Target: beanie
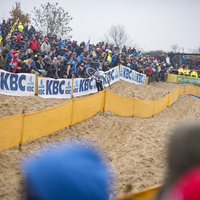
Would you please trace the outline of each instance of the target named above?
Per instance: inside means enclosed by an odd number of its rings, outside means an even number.
[[[13,58],[13,55],[9,53],[7,57],[8,60]]]
[[[65,199],[76,200],[84,199],[85,200],[108,200],[108,169],[103,163],[101,158],[99,154],[90,147],[84,145],[80,145],[74,144],[75,145],[66,148],[66,147],[61,150],[47,152],[43,153],[41,157],[35,160],[30,160],[22,166],[26,172],[25,174],[27,178],[28,187],[33,194],[34,190],[34,196],[36,199],[51,200],[61,200]]]

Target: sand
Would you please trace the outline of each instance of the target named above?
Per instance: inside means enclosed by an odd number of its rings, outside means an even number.
[[[91,118],[87,120],[74,125],[71,130],[67,127],[52,134],[42,138],[24,143],[21,152],[15,147],[0,153],[0,199],[5,200],[17,200],[22,198],[24,194],[22,174],[19,166],[28,155],[33,154],[40,155],[41,149],[46,148],[52,148],[59,147],[60,142],[67,143],[71,140],[75,140],[79,138],[89,139],[96,142],[105,153],[116,175],[116,190],[119,194],[127,183],[132,183],[134,192],[162,182],[166,169],[166,152],[165,147],[173,127],[181,121],[198,118],[200,115],[200,101],[196,98],[187,96],[179,99],[177,104],[165,109],[161,112],[150,118],[129,117],[120,117],[108,111],[104,115],[100,112]],[[111,91],[119,95],[130,97],[133,93],[135,97],[148,100],[161,98],[174,88],[177,84],[161,83],[157,83],[146,86],[138,86],[121,81],[112,85]],[[40,110],[45,101],[46,107],[50,107],[55,103],[59,104],[67,100],[62,100],[42,99],[38,97],[31,97],[27,98],[21,97],[12,97],[0,96],[4,100],[4,104],[8,103],[5,110],[1,113],[1,117],[7,116],[6,112],[17,114],[17,110],[12,110],[16,107],[8,105],[14,100],[18,102],[18,109],[23,106],[27,108],[27,112]],[[35,105],[36,101],[38,105]]]

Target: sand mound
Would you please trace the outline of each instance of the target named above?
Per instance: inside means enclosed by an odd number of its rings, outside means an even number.
[[[69,100],[70,99],[60,99],[50,98],[46,99],[35,96],[29,97],[18,97],[14,96],[0,95],[0,103],[1,101],[0,108],[0,118],[21,114],[24,109],[24,113],[29,113],[38,111],[46,109],[63,103]],[[134,96],[140,99],[145,100],[149,100],[158,99],[163,97],[173,90],[176,86],[176,84],[170,83],[167,84],[162,82],[156,83],[151,83],[151,85],[136,85],[122,81],[117,82],[111,86],[111,90],[109,87],[107,89],[112,92],[118,95],[128,97],[132,97]]]
[[[157,82],[152,83],[149,85],[137,85],[126,82],[121,80],[121,81],[114,83],[116,84],[111,85],[111,89],[108,87],[107,89],[112,92],[120,96],[129,97],[134,97],[138,98],[142,100],[155,100],[161,98],[165,96],[175,88],[178,85],[173,83]]]
[[[52,148],[59,146],[60,142],[67,142],[72,139],[81,138],[89,139],[97,142],[105,152],[112,165],[115,170],[117,179],[116,181],[117,191],[120,192],[123,188],[125,184],[129,183],[133,184],[134,191],[140,190],[158,183],[162,182],[166,170],[165,155],[165,144],[170,134],[170,130],[180,121],[191,119],[196,119],[200,114],[200,103],[199,99],[192,97],[183,97],[185,98],[180,98],[177,104],[165,109],[158,114],[152,117],[143,119],[138,117],[120,117],[108,111],[105,112],[105,116],[100,112],[91,118],[83,122],[76,124],[70,129],[67,127],[48,136],[25,143],[22,147],[22,152],[19,152],[17,147],[8,150],[0,153],[0,199],[20,199],[23,195],[23,183],[21,173],[18,166],[27,155],[34,154],[40,154],[41,148]],[[167,90],[172,89],[174,85],[168,86],[168,83],[159,83],[159,88],[161,86]],[[154,87],[157,94],[164,95],[155,85],[145,86],[149,88]],[[141,87],[150,99],[153,97],[147,92],[151,89],[146,90],[146,88]],[[122,85],[118,84],[119,89],[122,89],[125,82],[121,82]],[[138,89],[131,88],[136,94],[139,87],[135,86]],[[113,91],[115,87],[116,83],[112,88]],[[133,87],[131,83],[129,87]],[[157,99],[162,97],[158,96]]]

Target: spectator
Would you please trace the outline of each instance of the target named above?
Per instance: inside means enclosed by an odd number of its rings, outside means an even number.
[[[31,39],[33,34],[35,33],[35,30],[33,26],[31,24],[31,27],[28,31],[29,39]]]
[[[8,40],[5,46],[6,50],[7,48],[10,53],[10,48],[11,42],[12,41]]]
[[[51,51],[51,46],[49,42],[49,40],[47,37],[41,46],[41,50],[42,52],[46,51],[47,52]]]
[[[35,55],[37,53],[39,44],[35,37],[35,36],[32,37],[34,38],[30,41],[29,46],[32,50]]]
[[[64,147],[55,151],[50,151],[44,152],[40,158],[28,161],[22,166],[25,172],[27,187],[26,186],[27,194],[27,199],[36,199],[61,200],[66,199],[75,200],[79,199],[90,200],[98,199],[99,200],[108,200],[109,194],[109,183],[110,177],[108,171],[108,167],[105,166],[104,162],[99,154],[92,147],[88,147],[84,145],[74,144],[68,147]],[[84,184],[80,183],[84,180]]]
[[[47,77],[52,78],[54,77],[55,71],[53,65],[52,66],[51,61],[48,57],[44,59],[44,62],[45,64],[43,68],[47,73]]]
[[[90,64],[91,68],[95,69],[96,71],[99,67],[99,60],[96,54],[93,54],[93,56],[90,61]]]
[[[5,69],[6,64],[7,60],[7,57],[9,53],[8,49],[4,48],[3,47],[2,52],[0,55],[1,59],[1,69]]]
[[[166,177],[165,181],[158,194],[157,200],[169,200],[173,199],[180,200],[184,199],[185,200],[200,199],[199,187],[200,181],[200,162],[199,145],[198,141],[200,140],[200,128],[199,124],[192,123],[186,124],[183,124],[174,130],[169,143],[168,150],[168,170],[169,172]]]
[[[18,26],[18,29],[20,33],[22,33],[24,28],[24,27],[21,22],[20,22]]]
[[[118,65],[120,61],[119,62],[119,58],[118,53],[116,53],[112,56],[111,67],[114,67]]]
[[[75,51],[77,54],[78,57],[83,51],[84,53],[85,44],[84,40],[82,43],[81,41],[80,47],[77,47]]]
[[[13,70],[12,67],[11,63],[13,56],[13,55],[9,53],[7,57],[7,61],[5,67],[5,71],[11,72]]]

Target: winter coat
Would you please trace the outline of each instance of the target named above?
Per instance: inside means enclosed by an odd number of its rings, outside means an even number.
[[[51,47],[50,43],[45,41],[45,43],[44,41],[42,45],[41,46],[41,50],[42,52],[46,51],[47,52],[51,51]]]
[[[21,22],[20,22],[18,26],[18,30],[22,32],[23,32],[24,27]]]
[[[31,42],[30,40],[29,47],[33,50],[38,50],[38,48],[39,44],[37,40],[32,40]]]
[[[5,67],[5,69],[3,70],[10,72],[12,71],[11,64],[12,63],[7,60]]]
[[[1,63],[2,69],[5,69],[5,66],[7,61],[7,57],[6,55],[5,59],[1,53]]]

